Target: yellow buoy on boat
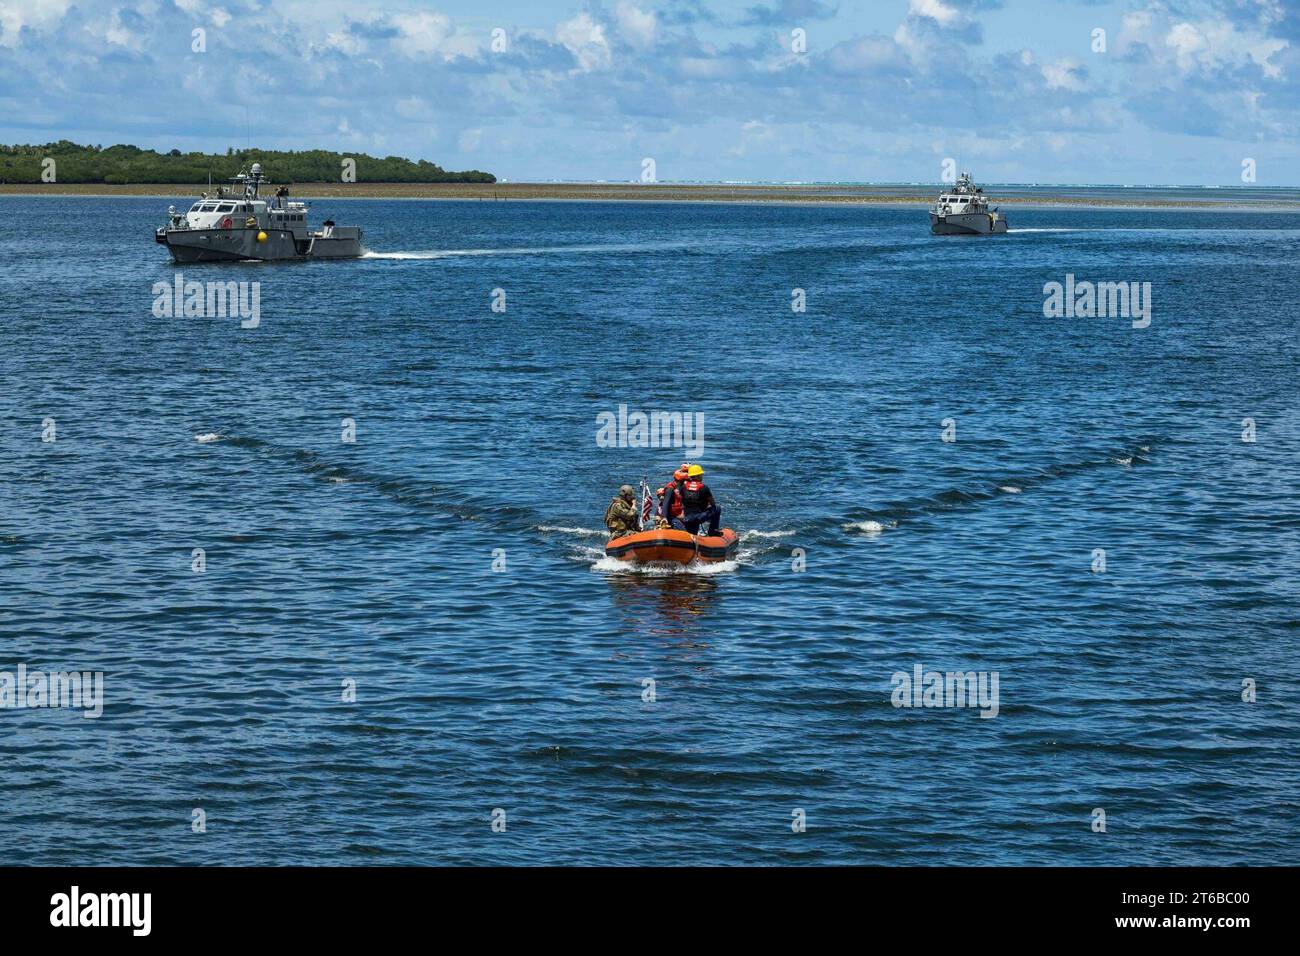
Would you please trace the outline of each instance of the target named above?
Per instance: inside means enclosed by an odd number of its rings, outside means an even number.
[[[256,237],[257,242],[261,243],[267,241],[267,234],[263,231],[259,231]]]

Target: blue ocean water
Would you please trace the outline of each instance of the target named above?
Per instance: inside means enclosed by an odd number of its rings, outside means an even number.
[[[98,720],[73,709],[0,709],[0,862],[151,864],[1296,864],[1300,646],[1300,414],[1294,282],[1300,219],[1289,213],[1054,209],[1011,211],[1012,234],[987,240],[931,237],[923,210],[860,207],[321,200],[312,216],[363,225],[371,255],[355,262],[173,266],[151,237],[168,200],[0,197],[0,669],[103,671],[105,706]],[[601,514],[620,482],[663,478],[693,456],[743,539],[738,561],[687,573],[631,573],[602,557]],[[260,282],[260,320],[154,317],[154,284],[185,279]],[[1044,317],[1044,284],[1077,280],[1151,283],[1151,319]],[[997,673],[999,710],[894,707],[893,674],[923,670]],[[620,408],[703,415],[704,449],[598,447],[597,417]]]

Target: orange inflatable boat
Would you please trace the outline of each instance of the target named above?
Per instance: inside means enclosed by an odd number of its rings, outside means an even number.
[[[684,565],[696,560],[704,562],[720,562],[734,558],[738,545],[738,537],[732,529],[723,528],[717,536],[700,535],[694,536],[684,531],[669,528],[648,530],[611,539],[604,548],[608,557],[635,563],[675,563]]]

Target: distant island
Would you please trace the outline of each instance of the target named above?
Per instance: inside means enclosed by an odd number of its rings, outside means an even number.
[[[323,150],[279,151],[228,148],[225,155],[174,150],[163,154],[131,145],[85,146],[65,140],[41,145],[0,145],[0,183],[37,184],[50,181],[41,175],[48,166],[43,160],[53,157],[55,182],[69,184],[194,184],[223,182],[256,161],[262,164],[267,175],[277,183],[341,183],[345,160],[355,161],[355,182],[432,184],[449,183],[495,184],[496,176],[482,171],[448,171],[433,163],[394,156],[379,158],[356,152],[341,153]]]
[[[425,161],[318,150],[280,151],[229,148],[225,155],[172,151],[163,154],[126,145],[103,148],[62,141],[38,146],[0,146],[0,196],[143,196],[187,200],[258,162],[273,183],[292,186],[296,195],[320,199],[406,199],[494,201],[776,203],[852,206],[875,205],[915,208],[933,204],[940,183],[730,182],[645,182],[634,180],[501,182],[492,174],[475,170],[455,172]],[[1300,215],[1300,188],[1287,186],[1198,187],[986,184],[986,192],[1003,207],[1164,208],[1285,211]],[[343,160],[356,161],[356,181],[343,180]],[[42,176],[46,158],[56,160],[54,180]]]

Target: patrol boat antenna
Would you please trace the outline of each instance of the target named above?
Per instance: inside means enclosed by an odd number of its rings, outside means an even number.
[[[242,171],[229,181],[234,184],[243,186],[243,195],[246,200],[257,200],[260,187],[264,180],[260,163],[253,163],[249,172],[245,173]]]

